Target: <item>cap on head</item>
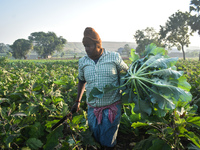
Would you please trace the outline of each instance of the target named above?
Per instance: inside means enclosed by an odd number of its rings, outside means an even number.
[[[95,44],[96,42],[96,45],[100,46],[100,49],[102,44],[101,39],[99,35],[93,28],[89,27],[87,27],[84,32],[84,36],[82,42],[83,44],[87,44],[89,40],[90,42],[92,40]]]

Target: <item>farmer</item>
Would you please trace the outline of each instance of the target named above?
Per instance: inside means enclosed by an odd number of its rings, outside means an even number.
[[[84,32],[84,36],[82,42],[85,48],[87,55],[83,57],[79,60],[79,72],[78,79],[79,77],[78,89],[78,93],[76,102],[73,106],[78,112],[81,100],[83,94],[86,88],[86,94],[87,100],[86,100],[88,108],[88,122],[90,130],[93,132],[94,137],[102,146],[109,147],[114,147],[116,144],[116,139],[120,122],[121,114],[121,96],[118,90],[114,90],[110,92],[105,93],[102,98],[95,98],[89,101],[88,98],[91,90],[95,87],[101,90],[107,85],[111,84],[114,86],[119,86],[119,72],[123,70],[127,71],[128,67],[124,62],[119,54],[115,52],[110,52],[102,48],[102,43],[100,37],[96,31],[92,27],[87,27]]]

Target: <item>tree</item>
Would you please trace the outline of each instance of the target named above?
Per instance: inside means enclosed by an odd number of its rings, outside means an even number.
[[[199,15],[200,9],[200,0],[191,0],[190,5],[190,13],[193,12],[194,14],[195,15],[191,15],[190,18],[189,24],[191,27],[191,28],[193,31],[197,31],[200,36],[200,13]]]
[[[140,56],[141,56],[144,50],[145,50],[145,46],[150,44],[153,43],[157,45],[158,46],[164,47],[162,46],[164,46],[161,41],[159,35],[155,30],[154,28],[147,27],[147,28],[142,30],[138,30],[135,32],[134,39],[135,39],[137,44],[136,51]]]
[[[47,32],[49,33],[41,32],[34,32],[33,34],[32,32],[28,39],[32,41],[34,45],[34,49],[41,58],[47,58],[48,56],[52,56],[55,51],[56,51],[60,52],[63,48],[66,43],[66,39],[65,39],[61,37],[57,37],[57,35],[53,32]]]
[[[161,39],[165,41],[167,43],[165,43],[169,49],[174,46],[177,47],[178,50],[182,50],[184,61],[185,59],[185,55],[184,46],[188,47],[188,46],[190,43],[189,38],[192,34],[193,33],[190,29],[188,24],[190,15],[188,12],[182,13],[184,12],[178,11],[176,13],[171,15],[167,21],[165,25],[166,26],[159,26],[161,27],[160,31]]]
[[[12,55],[15,59],[19,59],[23,58],[26,59],[26,56],[28,53],[33,47],[32,43],[31,42],[31,41],[24,39],[19,39],[15,41],[11,46],[12,52],[11,50]]]
[[[10,49],[10,47],[9,46],[4,44],[5,43],[0,43],[0,53],[5,53],[9,51]]]
[[[124,46],[124,50],[127,55],[127,57],[130,57],[131,48],[130,48],[129,44],[125,44]]]
[[[65,54],[65,52],[62,52],[61,55],[62,58]]]
[[[12,57],[12,53],[10,52],[5,53],[7,54],[8,58],[11,58]]]

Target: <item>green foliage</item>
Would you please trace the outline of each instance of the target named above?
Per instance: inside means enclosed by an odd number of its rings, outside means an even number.
[[[137,122],[132,124],[133,129],[134,128],[139,128],[139,130],[146,130],[146,134],[149,135],[145,139],[140,141],[135,147],[135,149],[143,149],[152,150],[150,149],[158,150],[163,149],[160,147],[164,147],[167,149],[186,149],[187,147],[191,147],[192,144],[196,149],[200,149],[200,134],[199,130],[200,126],[199,121],[200,123],[200,118],[195,113],[197,108],[196,105],[192,106],[185,102],[179,102],[177,106],[173,111],[169,111],[165,117],[157,118],[154,116],[146,118],[145,122]]]
[[[133,112],[134,106],[132,103],[126,104],[126,108],[125,112],[122,116],[120,128],[121,132],[129,133],[133,133],[136,137],[137,141],[134,141],[137,143],[134,149],[142,150],[145,149],[147,150],[152,149],[156,150],[165,149],[186,149],[193,150],[191,149],[199,150],[200,134],[199,130],[200,124],[199,116],[200,110],[200,77],[200,73],[198,68],[200,67],[200,62],[195,60],[187,60],[187,61],[180,59],[176,64],[177,70],[184,71],[183,77],[187,78],[187,81],[190,83],[191,87],[190,91],[193,96],[192,101],[186,102],[182,102],[178,101],[175,109],[170,111],[163,117],[158,117],[154,115],[149,117],[143,118],[135,116],[135,112]],[[136,120],[133,120],[133,115]],[[129,127],[131,123],[132,128]]]
[[[97,145],[90,135],[88,138],[87,136],[92,134],[88,129],[85,112],[81,115],[75,114],[72,121],[68,120],[68,122],[58,127],[53,131],[51,131],[51,127],[56,123],[64,116],[68,113],[76,97],[77,90],[78,72],[77,68],[78,66],[78,61],[22,61],[17,60],[13,61],[4,61],[4,64],[0,64],[0,140],[1,138],[0,149],[53,149],[55,148],[72,149],[76,147],[83,147],[89,145]],[[84,103],[85,94],[83,100]]]
[[[192,96],[193,94],[193,98],[191,102],[190,101],[191,105],[196,104],[198,107],[199,105],[198,112],[200,115],[200,69],[199,71],[200,65],[200,61],[194,60],[189,60],[185,61],[183,60],[179,60],[176,65],[178,70],[180,70],[184,71],[184,75],[182,75],[188,79],[186,80],[190,83],[191,87],[191,91],[190,89]]]
[[[33,32],[35,33],[31,33],[30,37],[29,35],[29,40],[33,42],[34,44],[34,49],[37,53],[37,54],[43,58],[47,58],[48,56],[52,56],[55,51],[56,51],[60,52],[63,48],[66,43],[66,39],[65,39],[61,37],[57,37],[57,35],[53,32],[47,32],[49,33],[41,32]]]
[[[188,12],[184,12],[178,11],[177,12],[173,14],[168,18],[170,19],[166,22],[165,26],[159,26],[161,27],[160,31],[161,39],[166,42],[165,43],[166,45],[169,49],[174,46],[177,47],[178,50],[182,50],[183,54],[183,58],[185,61],[185,55],[184,46],[188,47],[188,46],[190,43],[189,38],[191,34],[192,36],[192,31],[190,31],[188,23],[189,21],[190,14]]]
[[[132,62],[138,60],[139,58],[139,56],[135,54],[135,50],[133,49],[131,49],[131,56],[129,58]]]
[[[153,114],[160,116],[164,116],[166,112],[170,109],[174,109],[175,107],[176,101],[190,101],[192,97],[189,92],[190,86],[184,77],[182,77],[183,72],[176,70],[175,63],[177,62],[177,58],[169,58],[166,56],[166,52],[163,48],[157,47],[153,44],[147,46],[144,52],[144,58],[134,61],[130,66],[127,74],[121,79],[124,80],[124,84],[120,87],[126,86],[128,88],[124,89],[124,95],[129,95],[128,102],[134,102],[135,106],[134,111],[143,115],[148,114],[149,116]]]
[[[137,45],[136,50],[136,52],[140,55],[144,52],[145,46],[149,44],[154,43],[157,45],[162,47],[163,46],[164,46],[161,41],[159,35],[155,30],[156,29],[147,27],[146,29],[142,30],[137,30],[135,33],[134,37],[136,41]]]
[[[19,39],[17,40],[12,44],[14,45],[11,45],[12,52],[12,56],[17,59],[21,59],[22,58],[26,59],[26,56],[30,50],[31,50],[33,46],[31,42],[28,40],[23,39]]]
[[[43,143],[38,139],[34,138],[31,138],[26,141],[26,145],[30,148],[34,150],[36,150],[42,147]]]
[[[200,14],[199,16],[200,8],[200,0],[191,0],[190,5],[190,12],[196,13],[195,14],[190,16],[189,24],[191,27],[193,31],[197,31],[200,36]]]
[[[87,124],[87,115],[86,111],[85,94],[83,97],[81,105],[82,110],[78,114],[74,114],[72,120],[67,120],[62,124],[52,131],[51,127],[59,121],[64,116],[68,113],[76,98],[78,77],[78,60],[74,61],[32,60],[9,60],[3,57],[0,63],[0,149],[20,149],[24,150],[37,149],[76,149],[101,148],[99,144],[94,140]],[[128,95],[124,93],[123,98],[127,100],[126,104],[123,105],[121,121],[119,134],[123,133],[128,138],[131,143],[136,142],[134,149],[170,149],[199,149],[199,134],[200,94],[200,78],[199,73],[200,62],[192,60],[178,60],[176,64],[174,58],[166,63],[170,66],[176,65],[178,71],[183,71],[183,75],[178,80],[178,85],[184,89],[189,89],[189,84],[185,85],[179,83],[184,83],[185,77],[192,87],[190,91],[193,97],[192,101],[188,102],[176,102],[175,109],[167,111],[165,116],[161,117],[153,113],[149,116],[134,112],[135,108],[135,103],[128,103]],[[145,54],[153,58],[157,50],[164,55],[166,51],[164,49],[155,47],[155,45],[152,45],[146,49]],[[133,61],[140,60],[132,50]],[[119,144],[126,141],[118,139]],[[177,77],[180,75],[172,74],[170,75]],[[99,91],[95,94],[92,96],[98,96]],[[163,65],[163,62],[157,65]],[[133,138],[129,138],[130,134]],[[158,111],[156,109],[152,111]]]
[[[1,56],[0,57],[0,65],[4,65],[9,61],[7,57]]]
[[[62,58],[65,54],[65,52],[62,52],[61,55]]]
[[[11,50],[11,48],[9,46],[4,44],[5,43],[0,43],[0,53],[5,53]]]
[[[56,147],[59,143],[58,139],[63,137],[63,131],[62,133],[63,127],[64,126],[60,126],[53,131],[47,136],[47,142],[44,146],[44,150],[53,150],[55,146]]]
[[[128,58],[129,56],[130,58],[130,53],[131,49],[129,45],[130,44],[125,44],[124,47],[124,49],[123,49],[125,52]]]

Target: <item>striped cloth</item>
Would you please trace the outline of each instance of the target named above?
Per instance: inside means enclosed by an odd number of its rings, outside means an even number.
[[[104,94],[103,98],[95,98],[90,101],[88,101],[88,99],[90,92],[93,88],[94,87],[99,88],[97,89],[102,90],[106,85],[111,84],[114,86],[119,86],[119,75],[120,71],[125,70],[125,72],[128,68],[128,66],[124,62],[118,52],[111,52],[104,50],[103,54],[102,55],[99,59],[97,63],[95,65],[95,62],[87,56],[82,57],[79,61],[79,74],[78,76],[80,80],[85,81],[86,81],[86,91],[87,103],[91,105],[93,107],[101,107],[113,104],[113,103],[118,101],[122,98],[118,90],[111,91]]]

